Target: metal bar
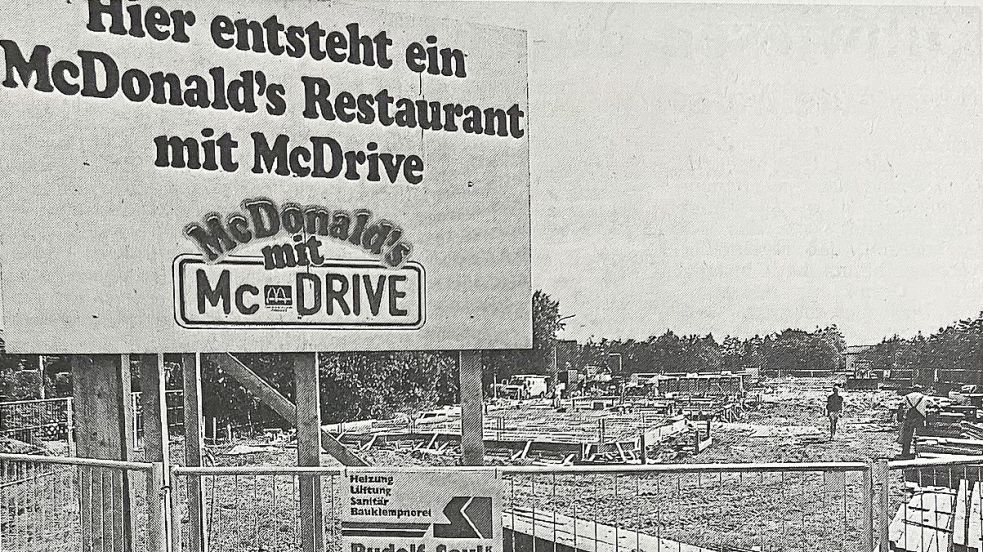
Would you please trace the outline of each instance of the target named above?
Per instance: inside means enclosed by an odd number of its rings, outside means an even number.
[[[77,466],[84,466],[136,471],[144,471],[148,472],[153,469],[153,464],[144,462],[121,461],[96,459],[73,457],[58,457],[38,455],[31,455],[0,453],[0,461],[18,462],[42,464],[53,464]]]
[[[876,498],[874,488],[873,471],[876,467],[872,461],[867,470],[863,472],[862,493],[862,498],[864,502],[864,517],[862,526],[863,534],[863,538],[861,542],[866,545],[865,550],[874,550],[876,546],[876,542],[873,530],[874,506]]]
[[[174,552],[182,551],[181,542],[181,518],[178,503],[178,488],[177,490],[178,479],[173,466],[170,471],[170,476],[168,480],[171,487],[168,494],[168,498],[170,515],[169,535],[170,539],[170,549]]]
[[[936,466],[969,465],[981,464],[981,456],[959,455],[953,455],[940,458],[931,458],[907,460],[892,460],[886,462],[889,469],[894,470],[909,468],[931,467]]]
[[[877,477],[882,483],[880,498],[880,515],[878,516],[880,524],[879,529],[879,548],[881,552],[890,552],[889,532],[890,514],[890,500],[889,463],[885,460],[879,460],[876,465],[877,471]]]
[[[203,444],[201,398],[200,353],[182,354],[184,398],[185,456],[186,463],[190,466],[201,466]],[[200,552],[206,549],[207,535],[203,511],[203,501],[200,477],[191,476],[186,483],[189,523],[189,552]]]
[[[60,398],[34,399],[22,400],[6,401],[0,402],[0,407],[20,405],[65,402],[72,400],[67,397],[62,397]]]
[[[352,473],[397,472],[428,472],[445,473],[449,471],[480,471],[493,470],[501,475],[544,474],[568,475],[609,473],[632,474],[665,473],[725,473],[815,472],[862,472],[869,468],[868,464],[857,462],[837,463],[797,463],[701,464],[594,465],[560,466],[500,466],[495,468],[466,466],[440,467],[378,467],[374,466],[341,468],[337,467],[254,466],[220,467],[203,467],[175,466],[175,473],[187,475],[278,474],[308,474],[315,473],[337,475]]]

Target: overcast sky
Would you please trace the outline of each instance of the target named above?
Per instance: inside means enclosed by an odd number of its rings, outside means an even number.
[[[643,337],[664,332],[749,335],[837,323],[851,344],[878,341],[886,335],[925,332],[983,311],[983,189],[980,185],[980,20],[978,9],[503,3],[474,2],[432,5],[399,4],[400,11],[418,11],[528,30],[533,283],[560,301],[563,314],[574,314],[565,336]]]

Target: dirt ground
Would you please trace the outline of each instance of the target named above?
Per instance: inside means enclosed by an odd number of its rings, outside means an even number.
[[[841,391],[844,397],[844,411],[835,438],[829,439],[829,423],[825,415],[825,401],[835,380],[812,378],[791,378],[765,382],[762,404],[756,411],[749,412],[742,421],[734,423],[714,423],[713,428],[713,446],[693,459],[702,462],[787,462],[867,461],[898,456],[901,450],[897,440],[897,425],[892,416],[899,397],[892,391]]]

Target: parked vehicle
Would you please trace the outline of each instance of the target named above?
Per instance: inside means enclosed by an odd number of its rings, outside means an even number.
[[[974,385],[970,384],[961,386],[958,391],[950,391],[948,397],[954,401],[959,405],[969,405],[980,402],[979,397],[983,397],[983,389],[978,385]]]
[[[446,406],[439,409],[432,410],[421,412],[415,421],[415,425],[423,425],[444,422],[459,418],[461,414],[460,406]]]

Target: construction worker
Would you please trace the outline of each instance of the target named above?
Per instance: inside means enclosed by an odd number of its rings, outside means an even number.
[[[927,418],[927,409],[929,405],[929,398],[922,393],[920,386],[915,386],[912,391],[903,397],[898,409],[898,418],[901,423],[898,441],[902,444],[901,458],[906,459],[913,458],[915,454],[911,452],[913,441],[918,429],[925,426]]]
[[[826,413],[830,423],[830,437],[831,439],[835,438],[837,423],[841,415],[843,406],[843,398],[839,393],[838,387],[834,386],[831,394],[827,397],[826,408]]]

